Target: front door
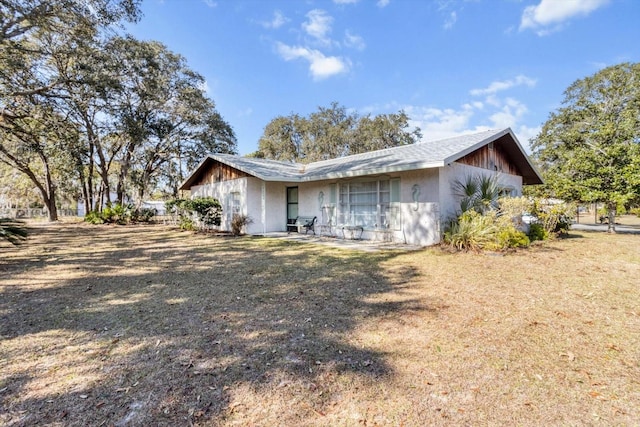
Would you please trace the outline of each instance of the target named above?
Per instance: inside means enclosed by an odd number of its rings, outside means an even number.
[[[298,216],[298,187],[287,187],[287,231],[297,231],[297,228],[294,226],[289,226],[295,224],[296,220]]]

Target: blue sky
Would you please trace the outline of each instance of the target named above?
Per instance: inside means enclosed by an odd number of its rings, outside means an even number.
[[[392,113],[403,110],[410,116],[412,125],[420,127],[425,141],[486,129],[511,127],[525,148],[552,111],[559,107],[565,90],[573,81],[593,74],[604,67],[624,62],[640,62],[640,0],[287,0],[143,0],[143,19],[127,30],[139,39],[160,41],[186,58],[190,67],[205,77],[207,91],[221,114],[237,133],[239,154],[254,152],[265,127],[275,116],[297,113],[305,116],[334,101],[362,115]]]

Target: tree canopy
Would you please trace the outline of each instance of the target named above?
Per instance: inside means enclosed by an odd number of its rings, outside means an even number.
[[[306,163],[340,157],[369,151],[416,143],[421,137],[420,129],[409,130],[408,117],[403,111],[393,114],[385,114],[372,117],[370,115],[360,116],[335,102],[329,107],[319,107],[318,111],[304,117],[293,113],[288,116],[278,116],[268,123],[260,140],[258,150],[253,156],[277,160]]]
[[[206,96],[204,78],[187,66],[185,59],[157,41],[138,41],[130,36],[120,35],[116,28],[122,20],[136,21],[140,16],[137,0],[0,0],[0,15],[3,23],[0,29],[0,161],[25,175],[38,190],[52,220],[56,219],[56,205],[62,193],[69,199],[84,198],[86,211],[100,209],[105,201],[142,200],[157,189],[174,196],[188,168],[193,167],[205,151],[234,153],[236,149],[235,133],[216,110],[213,101]],[[116,193],[116,200],[111,200],[111,193]]]
[[[533,153],[546,182],[544,190],[550,196],[572,201],[605,203],[608,211],[610,232],[614,230],[615,213],[618,206],[625,206],[640,203],[640,64],[624,63],[606,68],[591,76],[576,81],[565,91],[562,106],[556,112],[552,113],[539,134],[532,142]]]

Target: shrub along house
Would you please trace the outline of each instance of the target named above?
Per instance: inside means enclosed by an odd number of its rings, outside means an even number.
[[[292,163],[222,154],[212,154],[206,157],[180,187],[191,191],[191,197],[213,197],[218,199],[224,208],[221,229],[228,230],[234,214],[248,215],[253,222],[247,226],[247,234],[258,234],[287,231],[287,226],[300,217],[316,217],[316,233],[373,240],[382,240],[424,246],[440,243],[442,225],[459,210],[458,200],[453,191],[453,184],[470,176],[496,174],[503,193],[515,196],[522,195],[522,185],[542,184],[542,180],[510,128],[460,136],[442,140],[402,146],[307,164]]]

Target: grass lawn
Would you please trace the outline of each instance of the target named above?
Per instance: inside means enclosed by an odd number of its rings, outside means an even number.
[[[236,238],[194,234],[157,226],[98,227],[81,224],[33,225],[28,242],[17,248],[0,242],[0,424],[7,426],[186,426],[190,425],[315,426],[532,425],[637,425],[640,419],[640,235],[572,232],[570,237],[505,255],[444,252],[438,249],[368,253],[259,237]]]

